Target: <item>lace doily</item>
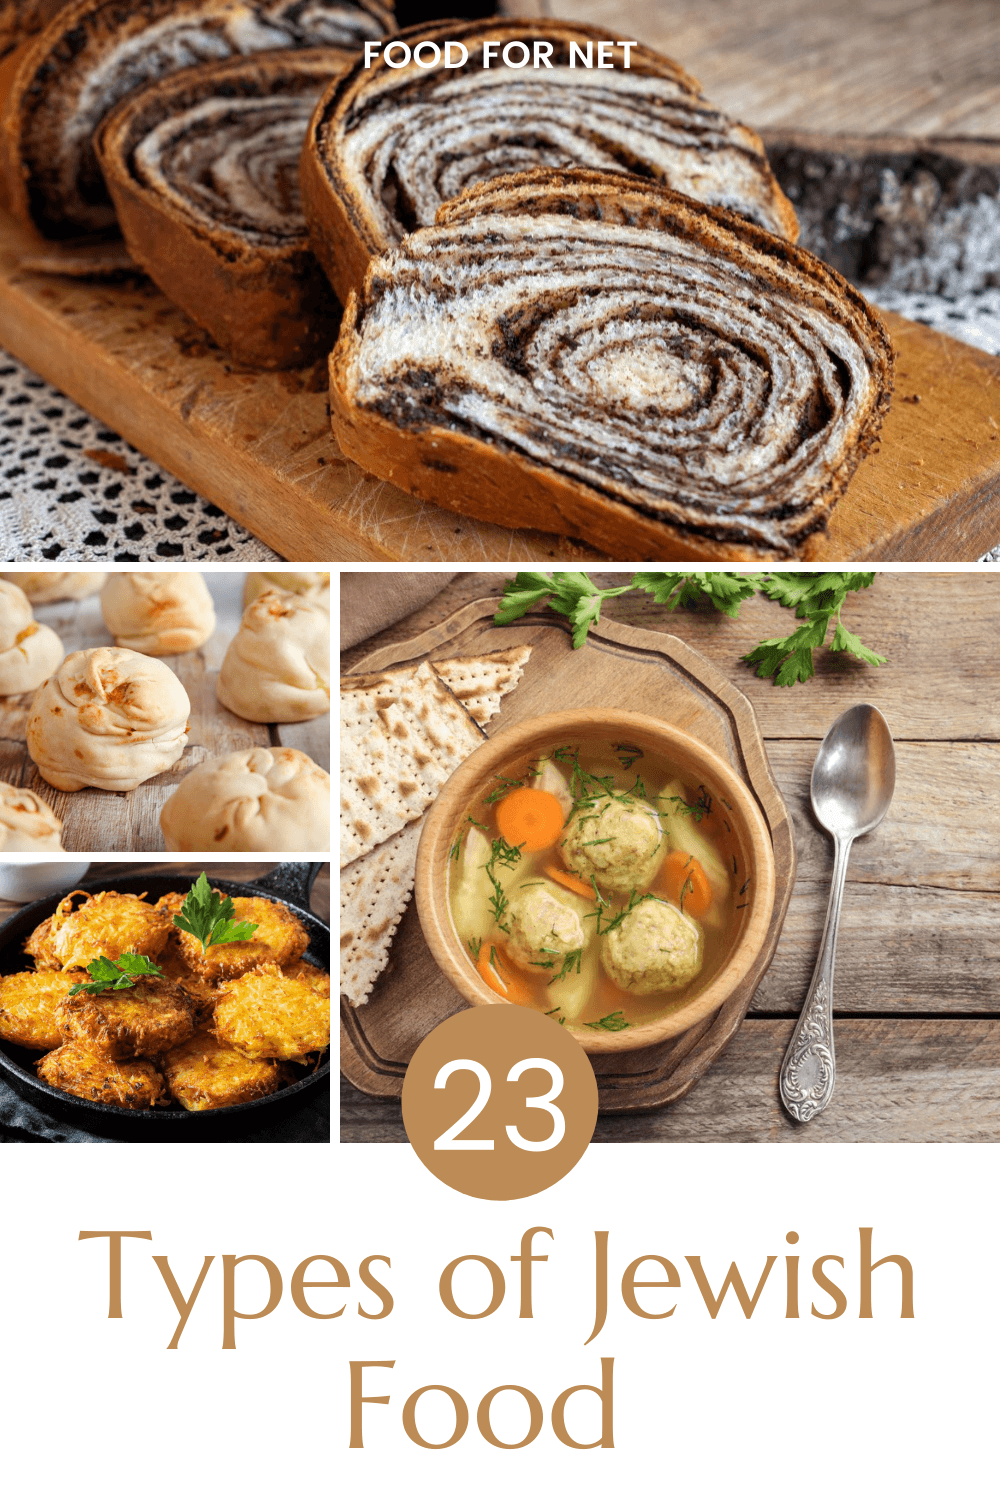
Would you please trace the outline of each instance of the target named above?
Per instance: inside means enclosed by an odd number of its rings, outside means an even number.
[[[0,546],[6,561],[233,562],[274,560],[279,556],[214,505],[202,499],[12,357],[0,353]]]

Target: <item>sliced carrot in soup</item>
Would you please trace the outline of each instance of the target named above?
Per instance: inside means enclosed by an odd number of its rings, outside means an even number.
[[[496,814],[497,827],[504,839],[510,844],[532,852],[547,848],[554,844],[564,826],[563,808],[554,795],[539,788],[524,787],[513,791],[498,804]]]
[[[590,883],[575,875],[554,865],[545,865],[544,874],[549,878],[575,893],[593,900],[595,896],[594,888]]]
[[[671,903],[681,908],[685,914],[697,919],[702,917],[709,911],[713,898],[711,886],[699,861],[682,850],[673,850],[667,855],[657,877],[657,888]]]
[[[531,1005],[531,996],[529,990],[514,974],[509,963],[504,961],[495,945],[491,946],[484,942],[481,947],[476,966],[479,973],[489,987],[511,1003],[519,1005]]]

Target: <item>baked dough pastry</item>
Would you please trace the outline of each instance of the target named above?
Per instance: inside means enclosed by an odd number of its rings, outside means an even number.
[[[613,555],[676,560],[770,561],[795,557],[828,516],[879,431],[892,387],[892,350],[886,330],[858,292],[817,258],[732,214],[702,206],[653,182],[609,172],[539,170],[484,184],[439,210],[435,227],[412,233],[398,249],[372,262],[361,297],[351,294],[330,366],[333,431],[347,457],[420,497],[504,526],[528,526],[584,539]]]
[[[312,253],[299,195],[298,162],[310,117],[327,83],[352,63],[354,52],[330,48],[258,54],[204,65],[162,78],[129,96],[103,123],[96,139],[97,154],[130,253],[155,282],[238,363],[264,369],[293,367],[326,355],[334,342],[338,309],[326,279]]]
[[[75,0],[23,49],[0,118],[0,163],[14,217],[56,240],[107,230],[116,219],[96,158],[93,141],[98,126],[121,99],[144,84],[188,66],[233,55],[294,47],[357,46],[395,30],[390,11],[378,0],[131,0]]]
[[[330,574],[321,572],[288,571],[272,572],[251,571],[246,574],[243,597],[244,608],[262,593],[271,590],[296,594],[307,594],[316,602],[330,609]]]
[[[261,595],[245,609],[239,630],[228,647],[216,683],[218,701],[240,717],[255,722],[291,723],[312,719],[330,711],[330,617],[328,611],[308,595],[296,595],[271,591]]]
[[[43,29],[57,12],[66,4],[68,0],[5,0],[0,7],[0,59],[4,58],[29,38]]]
[[[105,572],[89,570],[74,570],[62,572],[12,572],[0,573],[0,577],[14,583],[21,588],[33,606],[61,600],[79,600],[100,591],[109,575]]]
[[[101,606],[105,624],[119,646],[154,657],[185,653],[195,650],[206,642],[214,632],[216,620],[212,599],[203,576],[196,572],[119,572],[111,575],[101,593]]]
[[[183,752],[188,736],[189,697],[177,677],[163,662],[127,649],[99,647],[71,653],[34,698],[28,720],[26,735],[28,750],[44,780],[63,791],[75,791],[88,786],[114,791],[129,791],[175,764]]]
[[[795,213],[773,177],[760,138],[707,103],[698,83],[669,58],[631,42],[628,69],[619,35],[568,21],[493,18],[410,29],[401,36],[426,65],[438,53],[438,65],[388,66],[383,55],[368,69],[361,60],[329,88],[311,124],[302,160],[302,192],[315,250],[342,302],[361,282],[369,257],[399,243],[405,233],[433,223],[438,207],[469,187],[508,173],[539,167],[587,167],[646,176],[704,202],[741,212],[773,232],[793,240],[798,236]],[[547,46],[551,66],[505,66],[502,52],[512,43],[512,63]],[[444,41],[459,41],[470,54],[465,67],[445,67]],[[492,44],[489,65],[483,65],[486,44]],[[579,65],[588,53],[596,66]]]
[[[308,755],[296,749],[254,747],[207,760],[188,773],[160,810],[160,823],[168,851],[258,852],[279,851],[325,852],[329,850],[330,778]]]
[[[0,696],[14,695],[34,690],[42,684],[63,658],[64,652],[60,639],[50,628],[35,621],[30,603],[24,593],[16,584],[0,578]]]
[[[27,852],[65,852],[61,840],[62,823],[45,801],[28,789],[17,787],[5,782],[0,782],[0,853]]]

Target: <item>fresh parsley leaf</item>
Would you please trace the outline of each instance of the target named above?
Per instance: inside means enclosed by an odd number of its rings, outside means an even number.
[[[838,610],[848,593],[871,586],[875,576],[873,572],[826,572],[822,573],[771,573],[761,585],[761,591],[766,597],[795,610],[799,619],[822,608]]]
[[[115,961],[102,956],[87,965],[87,969],[91,976],[91,983],[78,983],[69,990],[69,997],[81,992],[95,995],[110,990],[120,990],[134,987],[139,977],[145,975],[162,976],[163,971],[145,955],[125,952]]]
[[[861,642],[860,638],[849,631],[839,620],[829,649],[833,652],[844,651],[871,665],[881,665],[886,663],[887,658],[880,656]]]
[[[172,918],[174,925],[192,935],[201,943],[204,954],[210,946],[251,939],[259,924],[235,920],[236,912],[231,899],[212,890],[203,871],[186,896],[180,912]]]
[[[542,600],[571,621],[573,646],[578,649],[585,643],[590,627],[599,621],[603,602],[636,588],[671,610],[704,602],[735,620],[743,602],[758,593],[792,611],[806,624],[786,636],[767,638],[744,657],[761,678],[771,677],[779,687],[809,680],[815,673],[813,652],[824,645],[831,619],[835,627],[829,650],[848,652],[869,665],[884,665],[884,659],[843,626],[840,613],[849,594],[871,587],[876,575],[872,572],[847,572],[743,574],[723,571],[685,572],[635,572],[630,584],[601,590],[585,573],[519,573],[505,588],[503,605],[494,618],[496,624],[508,624]],[[580,774],[570,788],[577,802],[589,790]]]
[[[632,584],[600,590],[585,573],[577,572],[557,572],[551,575],[535,572],[518,573],[514,580],[505,587],[503,604],[494,617],[494,624],[503,625],[521,617],[537,603],[547,600],[552,608],[569,619],[573,627],[572,639],[575,650],[583,645],[590,627],[600,619],[601,606],[604,600],[631,591]]]
[[[665,573],[655,572],[640,572],[633,576],[633,585],[652,595],[655,602],[666,605],[672,611],[683,605],[695,604],[704,600],[711,603],[717,610],[734,619],[738,617],[741,603],[758,592],[756,577],[722,572]]]
[[[556,590],[552,580],[546,573],[526,571],[518,573],[514,579],[506,584],[504,590],[504,603],[493,618],[496,625],[507,625],[526,614],[529,609],[548,598]]]

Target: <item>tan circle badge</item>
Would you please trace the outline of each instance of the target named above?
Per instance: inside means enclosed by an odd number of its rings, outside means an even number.
[[[435,1028],[415,1052],[405,1075],[402,1097],[403,1122],[411,1144],[424,1165],[443,1182],[468,1196],[505,1201],[530,1196],[556,1183],[576,1165],[590,1141],[596,1123],[598,1104],[597,1084],[589,1058],[569,1033],[542,1014],[515,1006],[499,1005],[464,1010]]]

